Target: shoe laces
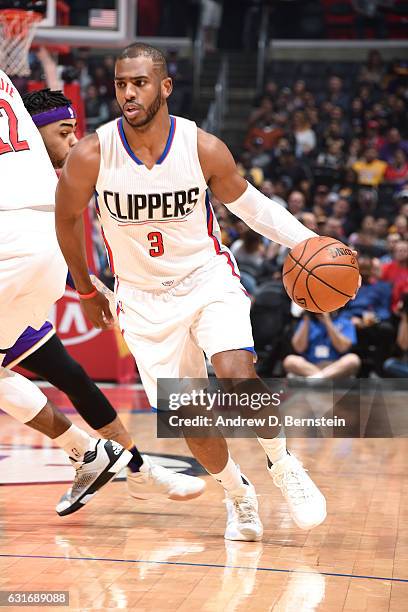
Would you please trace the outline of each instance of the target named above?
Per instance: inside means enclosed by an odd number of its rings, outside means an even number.
[[[239,496],[241,497],[236,497],[232,500],[234,509],[238,517],[239,523],[252,523],[257,522],[257,511],[255,505],[255,500],[248,496]]]
[[[283,466],[274,473],[273,474],[273,482],[278,487],[289,497],[294,504],[300,504],[311,499],[314,495],[314,490],[308,478],[305,478],[305,470],[300,462],[298,464],[292,463],[289,468]]]

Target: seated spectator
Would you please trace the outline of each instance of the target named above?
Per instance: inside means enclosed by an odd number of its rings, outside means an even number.
[[[273,200],[278,203],[285,208],[287,208],[287,201],[277,194],[279,193],[279,189],[277,189],[277,183],[270,180],[264,180],[260,187],[260,191],[267,197]]]
[[[375,218],[371,215],[366,215],[363,219],[360,230],[350,235],[348,241],[350,245],[354,246],[355,249],[371,256],[382,256],[386,250],[386,245],[384,240],[378,238],[376,231],[376,223]]]
[[[357,173],[358,177],[358,184],[365,186],[376,187],[383,181],[385,172],[387,165],[385,162],[377,158],[377,150],[371,146],[365,149],[362,157],[358,161],[354,163],[353,168]]]
[[[240,271],[241,277],[241,281],[246,290],[253,296],[257,282],[257,277],[262,265],[264,259],[265,247],[263,237],[259,234],[248,228],[241,238],[235,241],[230,248],[232,253],[237,261]]]
[[[96,87],[93,85],[88,85],[85,101],[85,107],[87,122],[87,128],[88,132],[92,132],[98,127],[109,119],[109,110],[108,105],[100,100]]]
[[[293,116],[293,132],[295,139],[295,148],[296,156],[299,157],[310,154],[316,146],[316,135],[311,126],[304,112],[302,111],[296,111]]]
[[[380,85],[381,82],[385,75],[384,61],[379,51],[374,49],[369,51],[366,64],[364,64],[361,68],[357,79],[361,82],[368,83],[376,85]]]
[[[287,203],[287,208],[291,214],[297,217],[304,211],[306,202],[305,201],[305,197],[303,193],[299,191],[295,190],[290,192],[288,196]]]
[[[345,236],[341,220],[331,216],[332,217],[327,217],[326,221],[324,226],[323,235],[329,236],[342,242],[344,242],[346,236]]]
[[[316,162],[317,167],[326,168],[332,170],[340,170],[344,165],[344,156],[343,151],[344,141],[341,139],[333,140],[335,139],[328,139],[326,148],[318,155]]]
[[[394,256],[395,247],[397,243],[401,240],[401,236],[397,233],[388,233],[386,240],[386,253],[379,259],[382,265],[389,263],[393,260]]]
[[[253,140],[251,151],[252,155],[252,162],[253,166],[261,168],[264,173],[266,172],[271,163],[272,159],[271,153],[266,150],[264,144],[264,140],[262,137],[258,137]]]
[[[332,208],[331,217],[338,219],[341,223],[343,231],[344,236],[349,236],[355,228],[355,224],[350,213],[350,203],[347,199],[343,197],[339,197],[334,203]]]
[[[262,169],[253,165],[252,160],[252,154],[248,151],[244,151],[240,157],[240,161],[238,161],[237,166],[238,171],[241,176],[246,177],[249,175],[251,178],[250,182],[254,183],[254,186],[259,187],[262,183],[264,179],[264,174]]]
[[[392,160],[388,165],[385,172],[384,179],[386,181],[393,184],[396,190],[400,189],[404,183],[408,180],[408,162],[407,155],[404,150],[401,148],[396,150]]]
[[[355,375],[360,367],[360,358],[349,350],[356,341],[356,333],[355,328],[351,320],[338,313],[325,313],[321,315],[316,315],[305,311],[292,338],[292,346],[297,354],[288,355],[283,362],[283,367],[287,373],[310,378],[333,379]]]
[[[373,120],[374,119],[367,121],[366,137],[363,143],[365,148],[370,147],[374,147],[378,153],[381,148],[385,142],[384,138],[380,134],[381,127],[379,121]]]
[[[306,211],[300,214],[299,219],[303,225],[304,225],[309,229],[317,233],[319,233],[319,227],[318,229],[317,219],[314,213]]]
[[[344,316],[349,317],[357,329],[357,343],[355,349],[362,360],[371,360],[375,371],[378,375],[382,375],[382,366],[386,358],[390,355],[394,334],[393,328],[390,320],[391,316],[390,302],[391,296],[391,288],[388,282],[373,280],[373,271],[372,258],[367,255],[360,255],[358,259],[362,283],[355,299],[349,301],[343,309]]]
[[[328,79],[326,92],[321,95],[319,101],[320,103],[324,101],[329,102],[335,106],[340,106],[343,110],[347,110],[349,103],[349,98],[348,94],[344,92],[343,88],[344,86],[343,81],[339,76],[333,75]]]
[[[312,207],[313,211],[317,217],[325,216],[328,213],[330,205],[330,190],[328,186],[324,184],[320,184],[315,186],[315,192],[313,198]]]
[[[402,302],[398,327],[396,342],[396,346],[394,352],[394,356],[386,360],[384,364],[384,372],[391,377],[402,378],[408,378],[408,293],[406,293]]]
[[[382,276],[382,280],[392,283],[392,310],[395,312],[398,308],[399,301],[400,301],[403,288],[408,281],[408,241],[404,240],[401,240],[395,244],[393,260],[383,266]]]
[[[397,150],[402,149],[408,156],[408,141],[402,139],[400,132],[397,128],[393,127],[388,130],[386,141],[385,143],[381,148],[379,154],[380,159],[385,161],[391,163]]]

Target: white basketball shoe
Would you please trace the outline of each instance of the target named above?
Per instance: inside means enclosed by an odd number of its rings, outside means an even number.
[[[245,476],[244,477],[248,483],[243,485],[237,492],[228,492],[224,501],[227,509],[227,524],[224,536],[226,540],[245,541],[260,541],[263,534],[263,527],[258,512],[258,501],[255,489]]]
[[[56,511],[61,517],[72,513],[78,510],[88,503],[98,490],[107,484],[119,472],[127,465],[132,458],[132,454],[118,443],[110,440],[98,439],[92,439],[92,447],[85,453],[83,461],[78,461],[70,460],[76,471],[75,478],[72,486],[61,498],[56,507]]]
[[[206,486],[205,481],[199,478],[184,474],[174,472],[162,466],[155,464],[147,455],[142,455],[143,459],[143,464],[140,469],[140,472],[132,472],[129,468],[127,471],[127,481],[128,491],[131,496],[137,499],[147,499],[153,496],[161,495],[176,501],[187,501],[201,495],[204,491]]]
[[[270,465],[268,460],[268,470],[272,478],[274,483],[281,491],[283,496],[288,504],[291,516],[297,525],[301,528],[307,530],[312,528],[322,523],[325,519],[327,514],[326,509],[326,499],[308,475],[303,467],[302,463],[291,454],[287,454],[284,458]]]

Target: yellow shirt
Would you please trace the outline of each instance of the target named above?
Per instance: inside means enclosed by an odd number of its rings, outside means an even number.
[[[383,180],[385,171],[387,167],[387,163],[378,159],[376,159],[370,163],[363,161],[358,161],[353,164],[353,169],[357,172],[358,176],[358,184],[365,185],[375,187]]]

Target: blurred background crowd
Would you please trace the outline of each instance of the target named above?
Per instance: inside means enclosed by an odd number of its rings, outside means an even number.
[[[262,92],[253,99],[241,143],[229,142],[242,176],[317,233],[335,238],[357,250],[363,283],[357,297],[339,312],[317,317],[300,311],[292,305],[282,287],[281,269],[288,250],[255,233],[213,197],[212,203],[221,228],[223,241],[232,251],[240,267],[242,282],[252,299],[252,320],[260,374],[334,378],[352,374],[360,376],[408,376],[408,62],[403,59],[384,60],[378,49],[369,51],[365,62],[293,61],[269,62]],[[232,11],[237,2],[206,0],[177,2],[138,1],[138,32],[143,35],[195,35],[198,10],[203,10],[206,52],[218,55],[220,46],[252,48],[250,18],[256,20],[261,2],[241,2],[243,11]],[[375,11],[370,10],[370,2],[300,2],[284,0],[273,3],[273,11],[280,7],[270,26],[270,37],[278,28],[280,38],[300,36],[350,38],[361,36],[383,38],[391,30],[396,37],[405,17],[393,21],[390,6],[404,8],[404,3],[374,2]],[[114,55],[76,48],[63,55],[58,69],[66,95],[72,99],[80,115],[79,136],[120,115],[114,97]],[[198,120],[192,96],[193,63],[170,46],[167,50],[169,72],[176,85],[169,104],[170,112]],[[43,84],[43,65],[36,51],[31,53],[31,78],[20,84],[20,89],[35,89]],[[104,281],[112,284],[103,248],[95,225],[96,248]],[[86,2],[68,2],[71,18],[79,22]],[[289,9],[294,19],[283,18]]]

